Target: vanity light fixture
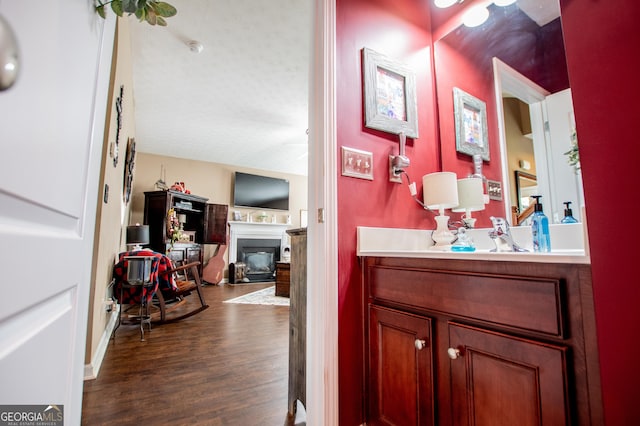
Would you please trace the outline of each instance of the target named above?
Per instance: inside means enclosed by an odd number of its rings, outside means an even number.
[[[464,1],[462,0],[434,0],[434,5],[439,8],[447,8],[457,3],[461,3]]]
[[[489,11],[487,7],[478,5],[472,7],[464,14],[463,19],[463,24],[467,27],[473,28],[481,25],[488,19],[489,15]]]
[[[437,172],[423,176],[423,188],[424,204],[428,209],[439,210],[439,215],[435,217],[437,228],[432,234],[432,238],[435,243],[431,248],[435,250],[448,250],[456,237],[448,228],[449,216],[444,215],[444,210],[455,207],[459,205],[458,194],[457,177],[455,173],[451,172]]]
[[[497,6],[499,6],[503,7],[508,6],[516,2],[518,0],[494,0],[494,4]]]

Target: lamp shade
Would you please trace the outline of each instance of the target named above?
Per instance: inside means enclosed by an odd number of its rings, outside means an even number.
[[[484,210],[485,206],[484,200],[483,181],[479,178],[465,178],[463,179],[458,179],[457,184],[459,202],[458,206],[452,208],[452,212],[468,212]]]
[[[135,224],[137,225],[128,226],[126,239],[128,245],[142,245],[149,244],[150,240],[149,233],[149,226],[145,225]]]
[[[424,204],[430,209],[436,209],[443,210],[449,208],[455,207],[459,204],[458,200],[457,177],[455,173],[449,172],[437,172],[423,176],[423,188]]]

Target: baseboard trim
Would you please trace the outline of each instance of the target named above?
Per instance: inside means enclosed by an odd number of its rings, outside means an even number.
[[[98,346],[93,356],[90,364],[85,364],[84,369],[84,380],[93,380],[97,378],[98,374],[110,340],[113,332],[118,320],[120,305],[116,304],[116,308],[112,312],[106,327],[103,333]]]

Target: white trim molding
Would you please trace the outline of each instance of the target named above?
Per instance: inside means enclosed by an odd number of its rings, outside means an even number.
[[[84,380],[93,380],[97,378],[100,368],[108,347],[108,345],[116,325],[120,312],[120,305],[116,304],[116,308],[111,312],[109,320],[104,330],[97,348],[94,353],[90,364],[85,364],[84,369]]]
[[[320,0],[315,3],[311,28],[313,41],[310,77],[309,110],[310,136],[308,204],[309,209],[307,283],[307,328],[306,415],[308,426],[339,424],[338,397],[338,254],[337,219],[337,178],[336,83],[336,33],[335,29],[336,17],[335,0]]]

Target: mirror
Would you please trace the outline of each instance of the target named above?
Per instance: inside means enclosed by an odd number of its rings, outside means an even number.
[[[515,171],[515,184],[517,205],[519,212],[523,212],[532,205],[531,198],[532,195],[537,195],[539,190],[536,176],[531,174],[520,171]]]
[[[562,33],[558,0],[519,0],[514,4],[504,7],[488,4],[489,18],[482,26],[471,28],[460,25],[443,35],[434,45],[436,89],[438,101],[442,164],[444,170],[453,170],[461,177],[471,172],[471,158],[456,149],[453,89],[463,90],[486,104],[490,160],[484,162],[483,173],[488,179],[502,181],[502,200],[492,200],[484,215],[503,215],[511,221],[524,209],[517,191],[518,183],[515,175],[528,174],[536,177],[537,191],[542,197],[545,212],[553,223],[559,223],[563,215],[563,202],[570,201],[579,206],[584,206],[580,174],[570,166],[565,152],[570,150],[575,127]],[[562,98],[563,108],[548,105],[549,98]],[[461,8],[488,2],[464,2]],[[441,28],[452,24],[442,23]]]

